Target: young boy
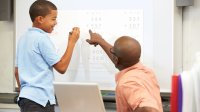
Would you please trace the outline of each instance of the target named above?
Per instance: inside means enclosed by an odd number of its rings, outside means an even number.
[[[111,45],[104,40],[100,35],[96,33],[92,33],[91,29],[89,32],[90,34],[90,39],[85,40],[90,44],[93,45],[100,45],[115,65],[115,67],[119,69],[121,71],[115,76],[116,82],[116,96],[117,112],[163,112],[160,94],[160,91],[159,86],[154,73],[152,70],[146,67],[140,62],[141,48],[139,42],[133,38],[132,38],[128,36],[123,36],[119,38],[115,41],[114,46]]]
[[[79,37],[80,32],[78,27],[74,27],[68,38],[68,45],[64,54],[62,57],[59,57],[55,50],[54,46],[50,40],[47,33],[52,33],[54,26],[58,23],[56,22],[57,14],[57,8],[54,4],[49,1],[45,0],[36,0],[31,6],[29,12],[32,22],[32,28],[28,29],[28,31],[23,34],[20,39],[18,43],[16,58],[15,74],[18,85],[20,88],[20,92],[18,100],[18,103],[22,112],[54,112],[55,98],[53,86],[53,80],[54,76],[53,72],[53,68],[57,70],[59,73],[64,74],[69,65],[73,50],[77,41]]]

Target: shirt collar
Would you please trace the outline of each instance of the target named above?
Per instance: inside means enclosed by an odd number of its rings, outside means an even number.
[[[144,66],[143,65],[141,62],[139,62],[137,63],[132,66],[122,70],[123,71],[118,72],[115,77],[115,81],[118,82],[123,75],[127,72],[133,69],[138,69]]]
[[[39,28],[33,27],[32,27],[28,29],[30,30],[28,31],[37,31],[41,33],[47,33],[45,31]]]

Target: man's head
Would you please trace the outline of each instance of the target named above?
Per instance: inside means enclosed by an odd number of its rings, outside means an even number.
[[[119,38],[115,41],[113,48],[111,48],[111,52],[113,55],[113,57],[116,63],[115,64],[116,67],[120,70],[124,69],[125,68],[129,67],[139,62],[139,61],[141,54],[141,47],[138,41],[135,39],[128,36],[123,36]]]
[[[53,27],[57,24],[56,20],[57,16],[57,8],[52,2],[45,0],[38,0],[34,2],[31,6],[29,10],[30,17],[33,23],[33,25],[49,33],[51,33],[53,29]]]

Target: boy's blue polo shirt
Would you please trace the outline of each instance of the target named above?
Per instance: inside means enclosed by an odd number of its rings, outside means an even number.
[[[51,104],[55,104],[55,98],[53,84],[54,77],[53,68],[52,66],[60,60],[60,58],[56,52],[55,48],[49,37],[47,33],[40,29],[36,28],[33,27],[28,30],[20,39],[18,43],[16,59],[16,67],[18,67],[19,78],[21,86],[20,94],[19,97],[21,97],[29,99],[43,106],[47,106],[46,105],[49,100]]]

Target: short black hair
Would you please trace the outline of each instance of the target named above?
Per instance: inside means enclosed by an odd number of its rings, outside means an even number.
[[[44,17],[49,14],[51,10],[57,10],[57,8],[52,2],[45,0],[36,0],[30,7],[29,11],[30,17],[33,23],[35,19],[37,16],[43,16]]]

